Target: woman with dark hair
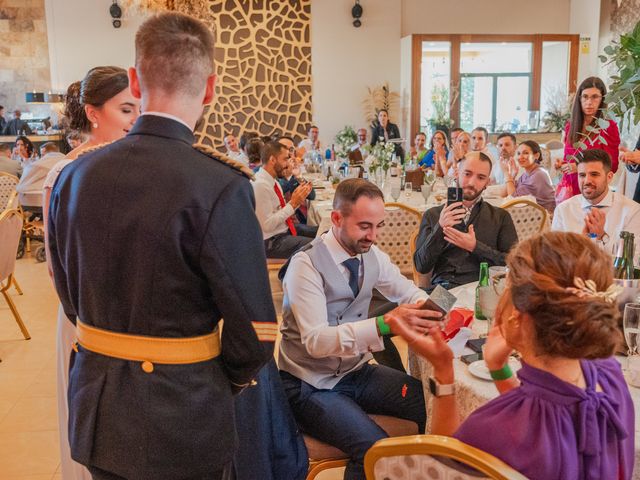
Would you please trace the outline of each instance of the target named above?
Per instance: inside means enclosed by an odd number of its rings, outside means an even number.
[[[261,153],[263,148],[265,144],[260,138],[254,137],[249,140],[246,144],[244,150],[247,156],[249,162],[249,166],[255,173],[259,170],[262,164],[261,159]]]
[[[86,151],[117,140],[125,136],[132,127],[140,112],[140,103],[129,92],[127,71],[119,67],[105,66],[91,69],[82,81],[73,83],[67,90],[65,109],[65,115],[69,120],[71,129],[82,132],[87,139],[67,155],[66,159],[56,164],[45,181],[43,207],[45,231],[45,242],[48,243],[46,230],[51,191],[57,177],[64,167]],[[58,313],[57,346],[58,386],[58,414],[60,429],[61,466],[63,478],[71,480],[89,480],[91,476],[85,467],[73,461],[70,455],[68,435],[68,418],[67,391],[71,348],[75,341],[75,328],[60,306]]]
[[[449,146],[446,134],[441,130],[436,130],[433,134],[430,141],[430,148],[425,155],[423,159],[419,163],[422,168],[433,168],[437,175],[441,177],[445,175],[447,170],[447,157],[449,153]]]
[[[399,139],[401,138],[398,126],[390,122],[388,112],[385,108],[378,111],[378,123],[372,129],[371,147],[375,145],[379,142],[386,142],[393,139]],[[395,143],[395,153],[399,160],[399,161],[403,161],[404,157],[404,152],[400,143]]]
[[[519,243],[506,258],[509,269],[506,286],[496,313],[496,324],[491,331],[484,349],[485,362],[501,395],[475,411],[460,425],[455,394],[434,395],[431,433],[452,436],[499,458],[532,480],[563,479],[570,480],[631,479],[634,462],[634,406],[619,363],[613,356],[622,340],[618,325],[620,315],[616,302],[610,256],[584,236],[572,233],[550,232]],[[453,353],[436,326],[426,336],[416,333],[392,319],[411,348],[434,366],[434,382],[440,390],[454,383]],[[507,363],[512,350],[518,351],[522,359],[522,368],[515,377]]]
[[[564,135],[564,158],[561,164],[555,166],[563,171],[563,175],[556,192],[556,202],[559,203],[574,195],[579,194],[576,159],[580,159],[582,149],[576,146],[578,142],[583,142],[586,146],[586,150],[595,148],[604,150],[610,155],[612,162],[612,172],[617,172],[620,138],[617,124],[613,120],[608,120],[608,126],[600,131],[599,134],[589,131],[588,127],[598,128],[598,120],[602,118],[606,104],[604,99],[607,92],[604,82],[599,77],[589,77],[582,82],[577,90],[573,104],[571,117],[565,126]],[[606,144],[599,140],[598,135],[605,139]]]
[[[504,196],[510,195],[514,197],[529,195],[535,196],[536,202],[553,214],[556,204],[553,186],[548,172],[540,166],[542,156],[541,147],[534,141],[528,140],[521,143],[518,147],[516,153],[516,160],[518,165],[524,169],[523,174],[516,180],[519,171],[519,167],[514,169],[512,164],[507,162],[499,162],[505,176],[505,181],[506,191]]]
[[[24,167],[29,163],[37,159],[37,157],[33,143],[25,136],[18,136],[15,143],[14,149],[14,153],[21,164]]]

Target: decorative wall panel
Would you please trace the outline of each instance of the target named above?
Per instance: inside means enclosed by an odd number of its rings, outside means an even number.
[[[221,149],[223,137],[228,133],[239,135],[245,132],[257,132],[261,135],[284,134],[302,138],[311,120],[311,57],[310,34],[310,0],[273,1],[269,0],[208,0],[210,17],[204,20],[213,25],[216,38],[216,63],[218,78],[215,101],[205,114],[205,122],[198,131],[201,142]]]

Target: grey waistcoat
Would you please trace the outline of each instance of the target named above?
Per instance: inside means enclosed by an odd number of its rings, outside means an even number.
[[[321,237],[312,242],[304,254],[309,256],[314,267],[318,271],[322,278],[326,302],[328,325],[333,326],[368,319],[368,310],[372,295],[372,291],[379,276],[379,265],[375,253],[371,250],[361,256],[364,272],[364,276],[358,296],[355,298],[346,278],[340,271],[335,263]],[[373,357],[371,353],[348,356],[315,358],[308,353],[302,342],[298,326],[285,291],[283,303],[283,322],[281,327],[282,337],[279,354],[279,368],[320,389],[332,389],[343,376],[359,368]]]

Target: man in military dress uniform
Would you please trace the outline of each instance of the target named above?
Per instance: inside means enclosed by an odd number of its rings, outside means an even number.
[[[235,451],[233,393],[244,389],[272,356],[276,318],[270,294],[262,236],[255,214],[252,188],[242,170],[193,148],[193,127],[214,94],[213,37],[204,24],[183,14],[164,13],[145,21],[136,35],[136,67],[129,70],[132,94],[142,98],[142,114],[126,138],[86,155],[63,170],[52,192],[49,225],[52,264],[56,288],[66,314],[76,323],[78,340],[71,361],[69,393],[71,450],[73,459],[87,466],[95,479],[167,480],[224,478]],[[223,317],[225,325],[219,338],[217,328]]]

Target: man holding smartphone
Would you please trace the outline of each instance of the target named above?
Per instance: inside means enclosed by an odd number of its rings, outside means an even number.
[[[429,209],[423,216],[417,241],[414,259],[417,271],[424,274],[432,272],[431,285],[440,285],[447,289],[478,280],[480,262],[488,262],[490,266],[497,265],[505,265],[505,256],[518,239],[514,224],[508,212],[483,201],[481,195],[489,183],[492,169],[491,159],[481,152],[468,152],[458,166],[458,183],[462,190],[462,201],[455,202]]]

